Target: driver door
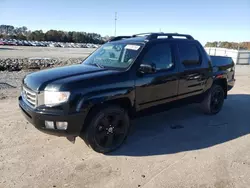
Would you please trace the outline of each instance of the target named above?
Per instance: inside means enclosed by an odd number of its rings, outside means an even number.
[[[143,56],[141,64],[150,64],[155,66],[156,72],[149,74],[138,74],[136,81],[136,102],[140,110],[146,108],[157,105],[165,103],[173,100],[177,98],[178,86],[178,69],[175,63],[174,50],[172,45],[168,42],[164,42],[152,44],[147,50],[144,56]]]

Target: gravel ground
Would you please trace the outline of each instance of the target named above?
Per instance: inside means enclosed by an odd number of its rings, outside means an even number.
[[[29,73],[31,72],[29,71],[9,72],[5,71],[4,71],[0,71],[0,104],[2,99],[3,99],[15,97],[19,94],[21,86],[21,81],[24,76]]]
[[[17,99],[21,78],[28,72],[0,72],[0,82],[5,82],[18,88],[0,89],[4,95],[0,102],[0,187],[42,187],[95,187],[106,188],[118,187],[125,188],[140,187],[151,188],[166,187],[219,188],[250,187],[250,126],[249,122],[250,100],[250,67],[243,66],[237,66],[236,84],[227,99],[221,112],[214,116],[208,116],[201,113],[197,105],[192,105],[137,119],[132,122],[132,128],[126,143],[117,151],[109,155],[104,155],[96,153],[87,147],[79,137],[74,145],[70,143],[64,138],[51,136],[40,132],[25,120],[18,108]]]
[[[0,46],[0,71],[16,71],[25,70],[38,69],[42,69],[50,67],[54,67],[81,63],[89,54],[96,49],[84,48],[61,48],[39,47],[32,47],[10,46]]]
[[[0,71],[0,90],[6,88],[14,88],[12,87],[20,88],[21,84],[21,81],[24,76],[30,72],[32,71],[22,71],[14,72]],[[9,85],[6,85],[7,84]]]

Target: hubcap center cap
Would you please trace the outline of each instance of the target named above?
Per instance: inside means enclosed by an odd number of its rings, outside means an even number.
[[[113,127],[109,127],[108,130],[109,133],[113,133]]]

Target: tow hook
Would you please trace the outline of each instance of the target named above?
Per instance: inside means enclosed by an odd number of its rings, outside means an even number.
[[[73,145],[75,143],[76,137],[74,136],[65,137],[68,139],[66,140],[69,140]]]

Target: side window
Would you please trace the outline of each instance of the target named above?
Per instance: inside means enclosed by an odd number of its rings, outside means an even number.
[[[155,66],[157,70],[166,69],[168,69],[174,66],[173,61],[172,53],[170,44],[164,43],[160,43],[152,46],[150,48],[143,58],[142,63],[145,64],[150,64]]]
[[[180,58],[181,63],[185,66],[196,66],[201,64],[200,59],[200,55],[198,49],[195,44],[194,44],[183,43],[178,45],[179,48]]]

